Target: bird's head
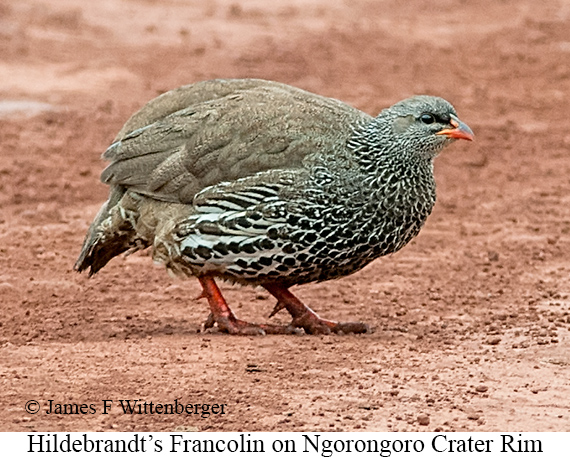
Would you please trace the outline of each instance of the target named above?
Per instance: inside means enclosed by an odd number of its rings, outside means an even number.
[[[458,139],[473,140],[474,136],[472,130],[459,119],[453,106],[442,98],[431,96],[416,96],[401,101],[381,112],[377,118],[383,131],[390,136],[393,143],[400,145],[406,150],[416,152],[429,157],[435,157],[445,146]]]

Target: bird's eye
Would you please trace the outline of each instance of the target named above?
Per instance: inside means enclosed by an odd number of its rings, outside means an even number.
[[[420,120],[425,124],[431,124],[435,122],[436,122],[436,120],[434,115],[427,113],[425,113],[420,116]]]

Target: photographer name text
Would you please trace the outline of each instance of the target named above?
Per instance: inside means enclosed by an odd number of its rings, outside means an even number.
[[[83,415],[108,414],[113,410],[117,408],[125,415],[195,415],[206,418],[212,415],[221,416],[225,415],[227,411],[227,404],[209,403],[185,403],[176,399],[171,402],[164,403],[139,399],[102,400],[98,403],[62,403],[49,399],[43,409],[43,413],[47,415],[63,416],[72,415]],[[30,414],[35,414],[40,411],[40,407],[39,402],[33,401],[34,405],[27,404],[26,408]],[[33,409],[28,406],[34,406]]]

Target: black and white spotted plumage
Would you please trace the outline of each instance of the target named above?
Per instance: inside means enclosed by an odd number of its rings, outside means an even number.
[[[286,85],[258,80],[215,80],[187,86],[157,98],[132,117],[103,156],[111,162],[101,179],[111,186],[111,194],[89,230],[76,269],[95,272],[118,253],[153,246],[153,257],[176,273],[197,276],[209,274],[239,283],[292,285],[325,280],[351,274],[378,257],[397,251],[419,233],[435,202],[433,159],[453,138],[436,133],[450,126],[457,113],[449,103],[437,97],[418,96],[398,103],[373,118],[341,102],[305,92]]]

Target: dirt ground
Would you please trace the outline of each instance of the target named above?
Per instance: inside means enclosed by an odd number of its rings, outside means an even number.
[[[2,431],[162,431],[185,430],[244,431],[570,431],[570,135],[567,122],[570,93],[570,1],[433,0],[429,2],[314,0],[160,0],[0,0],[0,386]],[[87,228],[108,192],[98,177],[105,165],[99,157],[131,113],[158,94],[180,85],[216,77],[257,77],[281,81],[345,101],[371,114],[411,94],[432,93],[450,100],[476,134],[476,142],[452,145],[437,160],[438,204],[419,237],[399,253],[376,261],[355,275],[336,281],[300,287],[294,291],[325,318],[367,321],[375,331],[367,335],[235,337],[198,331],[208,312],[206,303],[193,300],[200,290],[196,280],[174,281],[145,254],[115,259],[92,280],[71,270]],[[223,415],[123,414],[118,401],[128,399],[159,403],[226,404]],[[265,323],[275,303],[264,291],[223,285],[228,300],[240,317]],[[83,414],[47,414],[50,404],[94,405]],[[29,400],[38,400],[41,412],[29,415],[24,408]],[[103,414],[103,399],[115,402],[108,414]],[[286,323],[284,312],[270,321]]]

